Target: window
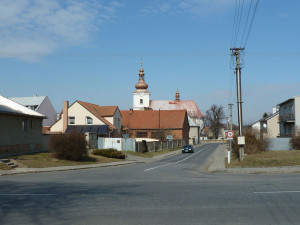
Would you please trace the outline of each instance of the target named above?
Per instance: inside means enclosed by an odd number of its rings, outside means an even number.
[[[32,130],[33,126],[33,120],[31,120],[30,123],[30,127]]]
[[[68,117],[68,124],[70,125],[75,124],[75,117]]]
[[[86,124],[93,124],[93,119],[90,117],[86,117]]]
[[[140,99],[140,104],[143,104],[143,99]]]
[[[23,119],[22,122],[22,128],[23,132],[27,132],[27,119]]]

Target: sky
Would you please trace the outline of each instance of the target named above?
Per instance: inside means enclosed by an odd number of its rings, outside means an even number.
[[[300,2],[293,0],[260,0],[255,10],[256,0],[101,0],[1,0],[0,8],[0,95],[7,97],[48,96],[57,112],[61,111],[63,101],[73,102],[79,100],[104,106],[117,105],[122,110],[127,110],[133,107],[133,95],[142,59],[151,100],[175,100],[175,91],[180,90],[181,100],[194,100],[203,114],[213,104],[222,105],[228,116],[228,104],[233,102],[233,122],[237,120],[236,88],[233,58],[230,51],[231,47],[245,47],[242,56],[242,92],[244,124],[249,124],[260,119],[264,112],[272,113],[272,107],[292,97],[300,94],[300,31],[299,27],[300,15]],[[248,36],[247,35],[254,12],[255,16]],[[236,13],[243,5],[241,17]]]

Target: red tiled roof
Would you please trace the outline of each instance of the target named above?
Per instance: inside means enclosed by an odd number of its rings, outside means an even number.
[[[179,110],[186,109],[189,116],[189,117],[194,118],[199,118],[203,117],[203,114],[202,114],[194,100],[151,100],[150,102],[150,106],[148,106],[154,110]]]
[[[89,111],[99,119],[110,127],[114,129],[118,129],[116,127],[103,117],[106,116],[113,116],[115,111],[117,110],[117,106],[101,106],[90,103],[79,101],[77,99],[76,103],[77,102]]]
[[[122,125],[130,129],[179,129],[183,128],[185,119],[186,119],[187,115],[187,114],[186,110],[159,110],[153,111],[125,110],[121,110],[122,120]]]

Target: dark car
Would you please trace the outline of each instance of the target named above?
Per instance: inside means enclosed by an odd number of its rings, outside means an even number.
[[[194,149],[192,145],[184,145],[183,150],[182,148],[182,153],[194,153]]]

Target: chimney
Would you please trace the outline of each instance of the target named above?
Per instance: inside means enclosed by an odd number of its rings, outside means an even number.
[[[130,112],[129,114],[132,115],[133,113],[133,109],[131,107]]]
[[[62,115],[63,123],[63,128],[62,132],[65,133],[66,130],[68,125],[68,111],[69,103],[68,101],[64,101],[63,104],[63,117]]]
[[[272,113],[274,114],[275,113],[279,110],[278,109],[277,107],[272,107],[273,111]]]

